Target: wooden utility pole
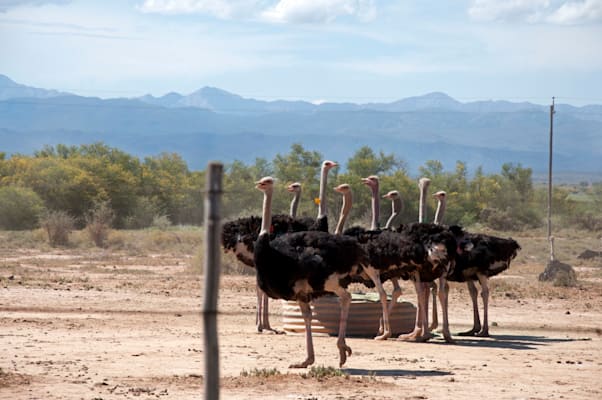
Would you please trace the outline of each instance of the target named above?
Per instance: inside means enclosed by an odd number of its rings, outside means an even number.
[[[217,329],[217,302],[219,285],[220,267],[221,208],[222,182],[223,165],[216,162],[208,164],[206,187],[204,220],[205,230],[204,245],[205,243],[204,272],[204,292],[203,309],[205,370],[204,377],[204,386],[205,400],[219,400],[219,353]]]
[[[550,107],[550,121],[549,144],[549,159],[548,182],[548,187],[547,222],[547,237],[550,244],[550,262],[554,262],[554,241],[552,235],[552,226],[551,222],[552,206],[552,171],[553,149],[553,119],[555,111],[554,110],[554,102],[555,98],[552,96],[552,103]]]

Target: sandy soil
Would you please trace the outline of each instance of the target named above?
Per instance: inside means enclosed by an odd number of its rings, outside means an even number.
[[[342,369],[344,376],[312,377],[309,370],[288,370],[289,362],[303,360],[305,352],[303,335],[256,334],[254,278],[246,276],[222,276],[219,303],[221,397],[227,399],[459,399],[485,397],[492,399],[602,399],[602,285],[598,272],[602,266],[584,266],[578,288],[558,288],[537,282],[535,277],[544,267],[530,264],[515,265],[504,275],[492,280],[493,291],[490,310],[492,338],[456,338],[456,344],[446,344],[438,337],[428,343],[378,342],[368,338],[348,338],[353,354]],[[4,251],[0,256],[0,399],[202,399],[204,366],[201,309],[202,279],[190,271],[189,259],[163,254],[142,257],[92,252],[84,254],[73,251],[45,253],[26,251],[17,254]],[[465,286],[452,285],[450,320],[453,333],[469,328],[472,322],[470,303]],[[316,366],[339,368],[335,337],[319,336],[315,337]],[[272,325],[282,326],[282,304],[271,301]],[[403,299],[415,302],[413,288],[405,283]]]

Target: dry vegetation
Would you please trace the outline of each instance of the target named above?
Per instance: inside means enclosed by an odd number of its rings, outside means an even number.
[[[541,230],[511,234],[523,247],[509,271],[492,280],[491,316],[491,339],[457,337],[456,345],[445,345],[438,337],[426,345],[396,341],[378,342],[364,338],[349,338],[353,353],[342,371],[337,368],[335,338],[316,336],[316,366],[304,371],[289,370],[286,365],[304,355],[303,336],[256,334],[254,326],[255,299],[254,278],[230,257],[224,255],[219,306],[221,311],[219,324],[223,399],[413,399],[466,398],[485,394],[490,398],[602,398],[602,385],[596,377],[602,372],[602,258],[578,259],[583,249],[602,250],[601,238],[590,233],[565,229],[556,234],[556,257],[577,269],[577,287],[558,286],[536,280],[548,261],[549,247]],[[4,348],[0,356],[0,399],[112,399],[201,398],[203,383],[203,346],[200,307],[202,299],[201,259],[201,231],[197,228],[172,228],[163,230],[111,231],[104,248],[97,248],[84,230],[73,232],[67,247],[53,248],[46,243],[44,231],[0,232],[0,336]],[[452,284],[450,318],[452,333],[465,329],[471,322],[470,304],[465,286]],[[272,325],[282,326],[280,302],[271,301]],[[405,283],[403,299],[415,302],[412,286]],[[509,237],[506,232],[488,232]]]

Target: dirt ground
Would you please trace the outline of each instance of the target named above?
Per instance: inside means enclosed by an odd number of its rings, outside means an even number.
[[[525,258],[492,282],[490,338],[455,337],[456,344],[447,344],[439,337],[427,343],[410,343],[393,340],[378,342],[368,338],[348,338],[353,353],[342,370],[343,376],[331,373],[318,378],[306,370],[290,370],[288,364],[304,359],[305,348],[303,335],[256,334],[254,277],[246,276],[222,276],[219,303],[221,399],[460,399],[484,397],[491,399],[602,399],[602,298],[601,259],[578,267],[579,285],[575,288],[564,288],[538,282],[536,276],[544,267]],[[66,250],[45,252],[30,250],[0,251],[0,399],[197,399],[203,396],[204,351],[201,313],[202,278],[191,271],[189,257],[160,254],[142,256],[96,251]],[[466,286],[452,284],[450,314],[452,334],[470,327],[473,319]],[[316,366],[339,368],[335,337],[315,336]],[[271,301],[271,323],[282,328],[282,303]],[[414,289],[405,283],[403,299],[415,303]]]

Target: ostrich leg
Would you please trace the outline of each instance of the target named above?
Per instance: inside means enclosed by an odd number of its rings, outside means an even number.
[[[389,310],[389,306],[387,303],[387,296],[381,282],[379,272],[372,267],[366,267],[364,270],[366,273],[374,283],[379,294],[379,298],[381,302],[382,310],[382,323],[383,329],[382,333],[374,338],[376,340],[385,340],[391,337],[391,332],[389,316],[388,312]]]
[[[447,343],[454,343],[449,328],[448,302],[449,285],[444,277],[439,277],[439,289],[438,294],[441,305],[442,312],[443,318],[443,334],[444,338]]]
[[[311,326],[312,315],[312,311],[309,302],[298,301],[298,304],[301,310],[302,316],[304,320],[305,326],[305,333],[307,353],[307,358],[303,362],[289,365],[289,368],[305,368],[310,365],[314,363],[315,359]]]
[[[402,292],[398,279],[393,278],[390,279],[393,286],[393,290],[391,294],[391,302],[389,303],[388,310],[389,322],[393,313],[394,309],[400,296],[401,296]],[[379,327],[378,334],[381,335],[384,333],[384,327],[382,315],[379,322]]]
[[[415,327],[413,331],[407,334],[403,334],[399,336],[399,340],[410,341],[423,341],[424,329],[424,321],[427,319],[424,301],[425,297],[425,290],[424,285],[421,281],[417,273],[416,274],[414,284],[417,295],[417,307]],[[428,292],[427,297],[428,299]]]
[[[471,298],[473,309],[473,328],[468,331],[459,333],[460,336],[472,336],[481,330],[481,326],[479,314],[477,297],[478,293],[478,290],[473,280],[468,280],[467,283],[468,290]]]
[[[339,297],[341,311],[340,315],[339,330],[338,335],[337,346],[339,350],[340,356],[340,361],[339,366],[342,367],[346,361],[347,357],[351,355],[352,351],[350,347],[346,345],[345,336],[346,338],[346,330],[348,318],[348,314],[351,302],[351,297],[350,293],[345,290],[341,288],[336,291],[336,293]]]
[[[481,288],[481,294],[483,301],[483,324],[482,329],[475,335],[481,337],[489,337],[488,326],[488,304],[489,294],[488,279],[485,275],[477,274]]]
[[[431,324],[429,327],[429,331],[434,331],[438,326],[437,300],[438,292],[437,284],[435,282],[431,282],[429,286],[430,286],[430,291],[432,295],[433,306],[432,307],[432,319]]]

